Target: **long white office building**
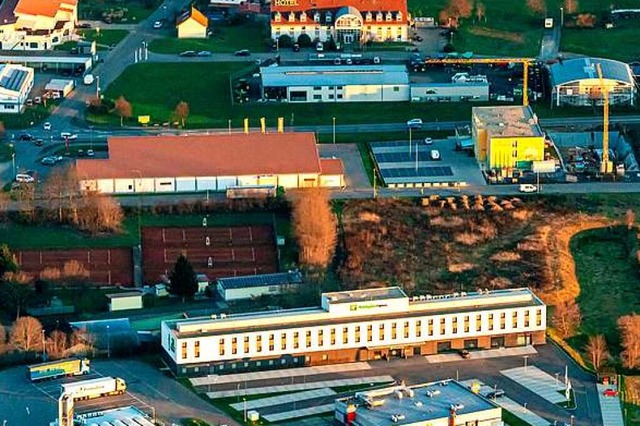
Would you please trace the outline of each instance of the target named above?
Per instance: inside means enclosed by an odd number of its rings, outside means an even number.
[[[545,343],[546,317],[546,305],[527,288],[434,296],[429,295],[409,297],[398,287],[385,288],[328,293],[322,294],[321,307],[280,310],[166,321],[162,323],[161,338],[164,358],[177,376],[233,373],[263,369],[351,362],[393,357],[406,357],[431,354],[460,349],[483,349]]]

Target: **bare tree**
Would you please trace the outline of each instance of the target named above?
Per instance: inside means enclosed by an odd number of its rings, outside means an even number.
[[[555,306],[555,310],[552,319],[552,323],[559,333],[562,338],[566,338],[574,335],[581,322],[582,317],[578,306],[573,299],[561,302]]]
[[[486,20],[486,8],[484,4],[485,3],[479,2],[476,5],[476,16],[479,24],[482,20]]]
[[[30,351],[42,350],[43,339],[42,332],[43,331],[41,323],[36,318],[25,316],[17,319],[13,326],[10,339],[10,344],[18,350],[27,352]]]
[[[634,227],[635,223],[635,213],[632,209],[628,209],[625,213],[625,222],[627,226],[628,230],[630,230]]]
[[[55,219],[60,223],[65,223],[65,192],[67,188],[67,184],[66,179],[69,177],[67,169],[55,168],[45,181],[42,187],[42,194],[47,204],[46,212],[47,212],[48,219]]]
[[[566,13],[573,14],[577,13],[577,12],[579,8],[578,0],[564,0],[564,8]]]
[[[124,218],[124,214],[120,206],[114,198],[107,195],[96,193],[88,193],[85,198],[83,207],[78,215],[78,220],[77,224],[80,229],[95,233],[103,231],[116,232],[120,231]]]
[[[27,222],[32,222],[35,218],[35,186],[31,183],[22,183],[13,188],[11,193],[13,198],[16,202],[18,207],[18,211],[22,219]]]
[[[621,355],[622,363],[625,368],[633,369],[640,366],[640,316],[635,314],[623,316],[618,319],[618,326],[620,330],[621,338],[621,344],[623,348]]]
[[[189,115],[190,110],[189,109],[189,105],[188,103],[184,101],[180,101],[176,107],[174,113],[176,119],[180,120],[183,128],[185,127],[185,122]]]
[[[64,263],[62,272],[62,276],[66,278],[85,278],[89,276],[89,272],[86,269],[83,264],[76,260],[72,260]]]
[[[115,111],[121,119],[121,126],[123,126],[123,122],[124,118],[131,118],[132,114],[132,107],[130,103],[123,97],[125,96],[120,96],[115,103],[114,109]]]
[[[546,4],[545,0],[526,0],[526,3],[528,8],[533,14],[540,15],[546,13]]]
[[[590,357],[593,367],[598,371],[604,362],[609,358],[609,354],[606,341],[603,334],[596,335],[590,336],[586,348],[586,350]]]
[[[309,188],[297,194],[293,200],[293,228],[300,247],[300,263],[311,266],[326,268],[332,259],[335,248],[336,238],[336,219],[330,204],[327,190],[320,188]]]
[[[51,359],[57,359],[65,357],[65,353],[69,347],[68,336],[62,331],[58,330],[54,330],[46,341],[47,349],[47,353]]]

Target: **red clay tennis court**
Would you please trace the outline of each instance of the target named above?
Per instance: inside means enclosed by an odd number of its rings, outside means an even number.
[[[197,273],[205,273],[211,280],[222,277],[269,273],[277,272],[277,253],[273,228],[265,225],[254,225],[252,226],[224,227],[199,227],[185,228],[163,227],[144,227],[142,233],[143,281],[147,284],[158,283],[162,275],[167,275],[173,267],[179,254],[185,254]]]
[[[96,285],[127,286],[133,286],[133,265],[131,248],[111,248],[105,249],[27,250],[20,250],[15,252],[16,259],[23,272],[36,277],[46,268],[57,268],[62,271],[66,262],[74,260],[80,263],[89,273],[88,281]]]

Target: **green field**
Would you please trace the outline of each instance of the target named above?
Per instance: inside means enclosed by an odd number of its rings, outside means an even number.
[[[577,235],[571,240],[571,249],[575,260],[577,277],[580,284],[580,295],[577,300],[583,316],[581,332],[586,335],[604,333],[613,349],[618,349],[617,319],[621,316],[640,311],[640,280],[638,274],[638,263],[635,257],[635,248],[630,247],[636,231],[628,232],[625,226],[608,229],[604,228],[587,231]]]
[[[157,9],[162,2],[161,0],[129,0],[125,2],[121,0],[87,0],[79,2],[78,15],[81,20],[101,20],[103,11],[107,11],[122,8],[127,10],[122,21],[117,19],[113,22],[132,23],[136,23],[146,18]]]
[[[151,115],[151,123],[170,122],[176,105],[181,101],[189,103],[190,113],[186,123],[187,128],[210,127],[227,128],[229,119],[233,128],[241,128],[243,117],[249,117],[252,128],[258,126],[260,117],[267,117],[267,127],[276,127],[277,117],[284,117],[286,125],[332,125],[332,117],[336,117],[336,124],[402,122],[410,118],[419,117],[426,121],[448,121],[465,119],[470,116],[472,107],[486,105],[478,103],[448,103],[436,104],[401,102],[367,103],[322,103],[318,104],[256,103],[231,106],[229,75],[244,70],[252,73],[251,66],[246,63],[222,62],[218,63],[146,63],[132,65],[106,89],[105,96],[112,99],[123,96],[132,103],[134,119],[128,124],[135,124],[135,117],[139,115]],[[548,104],[545,102],[532,106],[539,117],[585,115],[594,115],[594,111],[589,109],[549,109]],[[95,124],[119,125],[120,119],[115,115],[88,115],[88,119]],[[633,110],[613,110],[615,114],[638,111]],[[171,80],[171,91],[165,86]],[[601,111],[595,111],[599,116]]]
[[[269,36],[266,26],[258,24],[251,23],[243,25],[216,27],[214,34],[210,37],[206,39],[180,39],[176,37],[160,38],[154,39],[149,45],[149,50],[157,53],[170,54],[177,54],[181,52],[190,50],[197,51],[206,50],[214,52],[230,53],[242,49],[248,49],[253,52],[264,52],[267,46],[265,41]]]
[[[594,29],[565,29],[562,34],[562,51],[564,51],[598,57],[609,58],[628,62],[636,60],[640,60],[640,44],[632,41],[640,39],[640,21],[626,23],[618,27],[611,29],[598,28]]]

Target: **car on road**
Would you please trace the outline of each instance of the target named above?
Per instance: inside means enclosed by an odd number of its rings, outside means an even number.
[[[415,118],[408,121],[407,122],[407,127],[410,129],[421,129],[423,125],[423,123],[422,119],[418,118]]]
[[[468,350],[464,349],[463,349],[458,352],[462,359],[467,359],[471,358],[470,352]]]
[[[78,136],[76,135],[78,134],[73,134],[69,132],[62,132],[60,135],[60,139],[65,140],[76,140]]]
[[[84,157],[85,155],[85,153],[83,149],[78,149],[76,155],[78,157]]]
[[[210,51],[201,51],[197,52],[196,56],[201,57],[208,57],[212,56],[212,52]]]
[[[19,135],[19,140],[24,141],[30,141],[34,139],[34,136],[30,134],[26,133]]]
[[[40,138],[36,140],[35,143],[36,146],[40,147],[44,145],[44,140]]]
[[[490,399],[494,399],[499,398],[505,396],[505,391],[502,389],[496,389],[486,394],[486,398]]]
[[[159,20],[154,22],[153,27],[155,29],[159,29],[163,27],[163,22]]]
[[[50,122],[45,122],[43,125],[43,130],[48,131],[50,131],[52,126]]]
[[[525,193],[531,193],[538,192],[538,188],[536,185],[530,184],[520,184],[519,189],[520,192]]]
[[[44,165],[55,165],[57,162],[55,157],[47,156],[49,157],[45,157],[39,162]]]
[[[603,393],[604,396],[609,397],[616,397],[618,396],[618,392],[616,389],[608,388]]]
[[[251,55],[250,51],[246,49],[242,49],[235,52],[234,53],[235,56],[249,56]]]
[[[432,145],[433,143],[433,139],[429,137],[426,137],[424,140],[425,144],[428,145]]]
[[[439,151],[437,150],[431,150],[430,153],[430,159],[433,161],[440,161],[441,159],[441,155]]]
[[[193,57],[197,56],[197,53],[194,51],[184,51],[179,54],[180,57]]]
[[[422,42],[424,38],[419,35],[415,35],[412,37],[413,41],[420,42]]]
[[[15,180],[16,182],[23,183],[31,183],[35,182],[35,178],[32,176],[28,174],[24,173],[20,173],[16,175]]]
[[[89,157],[94,157],[95,153],[94,150],[90,149],[88,151],[87,149],[86,155]]]

